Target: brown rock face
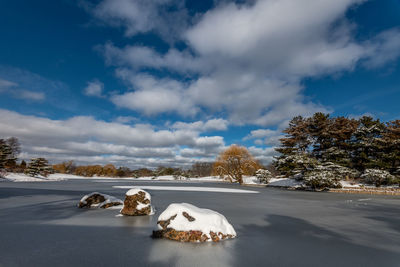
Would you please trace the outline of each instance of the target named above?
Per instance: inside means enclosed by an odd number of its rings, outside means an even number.
[[[141,191],[136,194],[132,195],[128,195],[125,197],[123,210],[122,208],[121,213],[121,214],[126,215],[133,216],[150,215],[152,210],[151,209],[150,200],[146,198],[145,192]],[[139,204],[147,205],[148,203],[148,206],[141,209],[138,209]]]
[[[224,239],[233,238],[233,236],[228,234],[227,235],[220,233],[215,233],[211,231],[208,236],[201,231],[192,230],[190,231],[178,231],[172,228],[168,227],[171,221],[175,219],[177,215],[175,215],[164,221],[160,221],[156,222],[162,227],[162,230],[153,231],[152,238],[166,238],[172,240],[183,242],[204,242],[209,241],[218,242]],[[186,212],[182,212],[182,215],[187,218],[189,222],[195,221],[195,218],[191,216]]]

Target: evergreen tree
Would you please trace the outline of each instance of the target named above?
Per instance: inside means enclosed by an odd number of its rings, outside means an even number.
[[[297,173],[296,169],[301,168],[301,166],[298,166],[298,161],[296,155],[305,154],[308,150],[311,144],[311,141],[308,130],[309,128],[309,121],[305,119],[301,116],[296,116],[289,122],[289,126],[283,131],[286,134],[285,137],[280,139],[281,146],[274,149],[282,155],[277,158],[277,160],[274,164],[277,170],[285,175],[291,176]]]
[[[4,139],[0,139],[0,177],[4,176],[5,173],[7,168],[10,166],[16,165],[15,164],[16,160],[13,156],[12,150],[10,146],[8,145]]]
[[[32,158],[30,163],[25,171],[25,173],[29,175],[30,176],[35,177],[39,175],[41,175],[47,177],[48,175],[49,174],[53,172],[53,171],[49,165],[48,166],[48,161],[44,158]]]
[[[331,146],[327,149],[324,150],[321,156],[323,162],[331,162],[347,167],[352,168],[351,156],[352,152],[351,141],[353,135],[358,127],[359,123],[356,119],[350,119],[343,117],[332,118],[329,125],[328,132],[329,137],[331,141]]]
[[[359,119],[359,125],[357,129],[354,133],[351,140],[352,148],[352,166],[359,171],[363,171],[368,168],[377,169],[386,168],[387,164],[383,160],[384,146],[382,143],[382,138],[385,131],[385,125],[378,120],[374,120],[371,116],[365,116]]]
[[[329,114],[325,114],[319,112],[314,114],[311,118],[309,118],[307,123],[308,129],[309,138],[313,147],[312,151],[312,155],[317,159],[321,159],[325,153],[325,151],[333,147],[333,143],[332,138],[329,131],[332,121],[329,117]]]
[[[383,159],[388,165],[388,170],[393,174],[400,177],[400,120],[396,120],[387,123],[386,131],[384,132],[381,144],[382,144],[383,148]]]

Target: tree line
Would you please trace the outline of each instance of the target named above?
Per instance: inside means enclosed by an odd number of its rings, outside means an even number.
[[[305,118],[301,116],[294,117],[284,131],[285,137],[280,140],[281,146],[275,149],[281,154],[275,161],[276,169],[285,176],[303,178],[313,186],[318,187],[320,183],[325,186],[339,187],[339,181],[343,179],[361,179],[368,183],[373,183],[377,186],[395,184],[399,182],[400,168],[400,120],[382,122],[369,116],[364,116],[358,119],[342,117],[332,117],[328,114],[316,113],[311,117]]]

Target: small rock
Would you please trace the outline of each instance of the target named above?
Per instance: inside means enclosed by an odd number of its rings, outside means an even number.
[[[136,188],[130,190],[126,193],[126,197],[125,197],[123,209],[121,210],[121,214],[130,216],[134,216],[149,215],[153,214],[153,210],[151,204],[151,197],[149,193],[143,190]]]
[[[80,201],[78,205],[79,208],[92,208],[90,207],[102,208],[106,209],[114,206],[118,206],[123,204],[122,200],[115,198],[115,197],[100,193],[96,192],[93,192],[89,194],[84,196]]]

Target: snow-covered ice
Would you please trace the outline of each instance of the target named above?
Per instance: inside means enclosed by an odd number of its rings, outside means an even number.
[[[179,186],[147,186],[141,185],[140,188],[142,189],[155,190],[176,191],[187,191],[208,192],[212,192],[233,193],[260,193],[257,191],[248,190],[240,189],[227,188],[209,187],[201,187]],[[138,189],[140,187],[128,186],[113,186],[113,188],[129,189],[130,188]]]

